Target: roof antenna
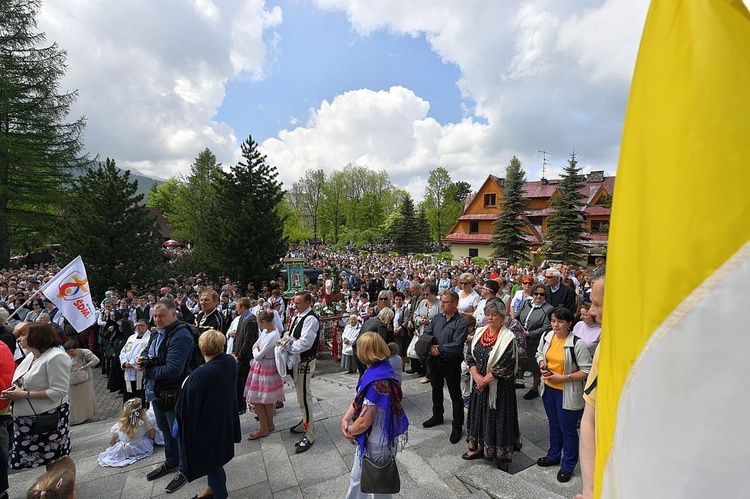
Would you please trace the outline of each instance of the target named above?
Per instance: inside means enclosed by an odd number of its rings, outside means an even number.
[[[543,153],[543,164],[541,182],[543,184],[547,184],[547,179],[545,178],[546,174],[546,166],[552,164],[547,161],[547,155],[551,155],[551,153],[540,149],[538,149],[538,153]]]

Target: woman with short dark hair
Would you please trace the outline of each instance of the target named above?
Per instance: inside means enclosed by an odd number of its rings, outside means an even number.
[[[44,465],[50,470],[60,465],[70,465],[69,408],[68,396],[71,359],[60,346],[58,335],[50,325],[35,322],[26,324],[20,329],[19,340],[21,347],[31,351],[15,370],[12,386],[0,394],[3,399],[13,402],[13,428],[14,434],[10,460],[12,469],[32,468]]]
[[[561,465],[556,479],[561,482],[569,482],[578,461],[578,441],[577,425],[581,418],[584,406],[583,389],[593,360],[587,345],[572,333],[574,314],[563,306],[554,309],[551,314],[551,331],[543,335],[538,348],[536,359],[544,379],[541,389],[542,398],[549,422],[550,434],[550,445],[547,455],[537,460],[537,465],[544,467]]]
[[[541,374],[538,363],[533,361],[535,359],[540,340],[543,334],[551,330],[550,319],[550,315],[554,307],[545,301],[547,287],[543,284],[536,284],[531,288],[532,300],[525,300],[518,315],[518,320],[523,328],[526,336],[527,344],[526,350],[528,359],[531,360],[528,366],[533,376],[533,383],[531,389],[524,395],[524,399],[531,400],[539,396],[539,385],[541,381]]]

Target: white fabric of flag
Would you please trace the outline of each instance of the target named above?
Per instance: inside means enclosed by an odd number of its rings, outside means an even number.
[[[82,259],[78,256],[56,275],[41,291],[55,305],[76,331],[80,332],[92,325],[96,320],[88,279]]]

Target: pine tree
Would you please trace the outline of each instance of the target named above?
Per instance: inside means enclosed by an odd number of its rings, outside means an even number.
[[[430,241],[430,228],[426,213],[423,207],[420,207],[417,217],[415,232],[417,235],[417,241],[420,253],[421,252],[425,251]]]
[[[83,117],[71,123],[66,122],[70,107],[77,97],[75,92],[59,93],[59,84],[65,73],[66,53],[55,44],[45,45],[45,35],[37,30],[36,18],[41,4],[41,0],[0,0],[0,268],[7,265],[12,245],[48,237],[54,224],[50,220],[58,215],[63,187],[69,181],[72,170],[85,164],[85,158],[81,156],[81,134],[84,127]]]
[[[494,249],[493,258],[505,258],[512,264],[528,257],[529,244],[526,238],[526,234],[523,230],[525,224],[522,219],[525,208],[524,204],[523,187],[526,180],[524,171],[518,158],[514,156],[507,167],[504,188],[504,198],[500,204],[500,214],[493,224],[492,245]]]
[[[138,180],[130,181],[130,172],[118,170],[113,159],[108,159],[97,166],[87,168],[85,174],[74,181],[66,196],[62,223],[58,224],[58,235],[61,242],[62,264],[80,255],[85,263],[93,291],[100,297],[109,286],[116,286],[122,289],[129,289],[131,283],[141,284],[156,281],[163,259],[160,249],[160,242],[154,234],[154,222],[147,216],[148,208],[143,205],[143,194],[137,194]]]
[[[553,211],[548,218],[547,229],[545,236],[550,244],[547,255],[552,258],[558,258],[564,261],[576,260],[585,250],[583,242],[585,238],[584,201],[586,197],[582,192],[585,185],[585,176],[580,173],[581,169],[577,165],[577,159],[573,151],[560,181],[558,195],[554,197],[551,204]]]
[[[266,156],[260,153],[257,143],[250,136],[241,146],[242,160],[227,173],[222,173],[217,183],[217,191],[222,203],[217,203],[211,226],[205,228],[207,237],[205,242],[208,252],[214,259],[216,266],[208,271],[239,279],[243,283],[271,278],[275,272],[274,267],[287,251],[287,243],[283,236],[284,222],[277,209],[284,197],[276,168],[266,163]]]
[[[419,240],[419,235],[417,232],[417,222],[413,200],[408,192],[403,198],[400,208],[400,216],[394,230],[393,243],[396,250],[402,254],[421,252],[423,245],[420,249]]]

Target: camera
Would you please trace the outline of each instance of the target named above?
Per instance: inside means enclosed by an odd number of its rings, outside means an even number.
[[[140,367],[145,370],[145,369],[149,369],[155,367],[159,365],[158,360],[159,359],[153,358],[145,358],[140,360]]]

